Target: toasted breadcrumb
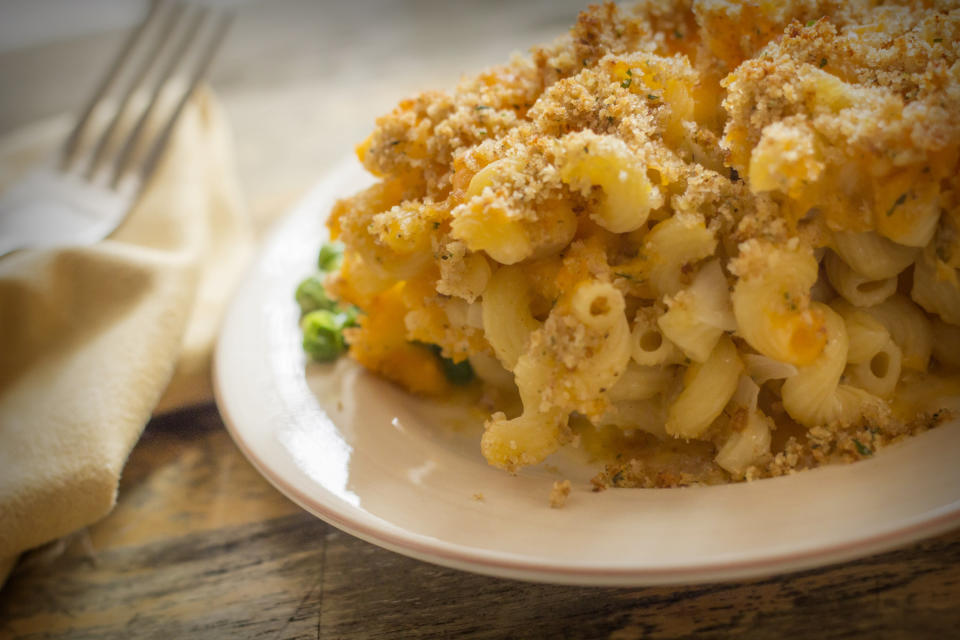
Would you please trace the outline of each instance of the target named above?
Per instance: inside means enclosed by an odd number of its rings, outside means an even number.
[[[562,481],[556,481],[553,483],[549,498],[550,507],[556,509],[562,508],[566,503],[572,488],[571,482],[566,479]]]
[[[457,360],[494,352],[485,337],[480,309],[487,280],[503,265],[520,265],[530,282],[530,308],[538,326],[525,347],[544,375],[530,406],[552,420],[553,444],[589,445],[592,431],[567,429],[567,414],[598,422],[613,409],[607,386],[577,372],[602,348],[609,336],[589,330],[570,313],[570,295],[584,279],[609,283],[624,295],[628,319],[655,324],[697,274],[699,257],[687,260],[669,283],[655,278],[657,257],[642,240],[659,223],[670,218],[700,225],[715,243],[729,286],[779,269],[774,246],[821,257],[833,248],[834,233],[872,231],[903,245],[926,248],[939,280],[956,283],[960,258],[960,4],[954,0],[879,2],[827,0],[758,3],[742,0],[646,0],[628,9],[608,2],[586,9],[566,36],[460,82],[452,93],[430,91],[402,101],[357,149],[364,166],[383,181],[336,205],[328,226],[349,247],[342,272],[330,280],[330,292],[369,311],[348,337],[354,359],[417,392],[444,393],[449,389],[422,351],[409,349],[408,340],[440,345],[444,356]],[[758,408],[775,423],[770,449],[734,472],[714,461],[722,445],[749,426],[749,414],[730,404],[697,441],[615,434],[593,488],[690,486],[778,476],[829,463],[870,458],[880,448],[940,424],[947,416],[940,396],[893,411],[890,397],[863,403],[857,419],[801,427],[780,400],[781,380],[760,382]],[[648,181],[649,218],[637,229],[617,234],[602,226],[603,189],[590,180],[566,179],[561,167],[599,157],[622,157]],[[812,294],[787,295],[791,311],[810,315],[813,302],[828,302],[836,293],[823,276]],[[910,368],[932,370],[931,378],[952,376],[950,357],[910,354]],[[662,409],[675,399],[691,360],[675,359],[666,364],[675,374],[660,399]],[[499,391],[484,395],[493,423],[506,421]],[[535,459],[512,443],[515,450],[501,466],[512,470]],[[560,507],[571,489],[568,481],[554,484],[550,506]],[[925,227],[916,221],[931,209],[943,212],[936,224]],[[910,268],[896,282],[900,296],[910,297]],[[741,335],[730,334],[740,354],[755,353]],[[390,319],[374,319],[378,309],[389,311]],[[942,388],[955,394],[960,378]],[[939,308],[919,311],[930,319]]]

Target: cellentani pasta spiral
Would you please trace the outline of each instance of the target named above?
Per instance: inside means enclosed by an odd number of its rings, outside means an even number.
[[[653,487],[752,479],[872,455],[879,447],[936,425],[949,416],[960,390],[960,4],[951,1],[885,4],[812,0],[784,3],[674,1],[671,6],[651,1],[627,9],[607,3],[587,9],[566,36],[462,82],[452,94],[431,91],[401,102],[358,148],[359,159],[380,181],[336,205],[327,224],[346,249],[343,266],[326,281],[331,293],[363,310],[358,327],[345,330],[352,358],[417,393],[444,394],[450,389],[428,344],[455,362],[470,360],[488,391],[482,400],[491,411],[478,446],[489,463],[510,471],[541,462],[565,445],[587,447],[605,463],[594,484]]]

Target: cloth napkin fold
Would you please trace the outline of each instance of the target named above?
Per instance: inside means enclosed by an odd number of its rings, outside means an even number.
[[[125,222],[108,239],[92,247],[21,251],[0,259],[0,585],[20,552],[60,537],[106,516],[115,503],[120,471],[152,413],[209,399],[210,355],[224,304],[248,258],[254,240],[240,193],[226,118],[212,94],[201,87],[185,109],[157,169]]]

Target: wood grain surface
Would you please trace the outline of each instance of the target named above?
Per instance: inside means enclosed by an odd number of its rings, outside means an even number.
[[[766,579],[727,584],[628,589],[555,586],[496,579],[430,565],[379,548],[344,534],[299,509],[267,484],[237,451],[212,406],[172,414],[151,423],[131,456],[122,481],[117,508],[105,520],[63,542],[25,556],[0,594],[0,638],[159,638],[615,638],[960,638],[960,532],[855,562]]]
[[[960,638],[960,531],[861,561],[779,577],[729,584],[633,589],[563,587],[500,580],[433,566],[377,548],[334,529],[299,509],[267,484],[236,450],[212,405],[164,417],[150,424],[125,468],[116,509],[104,520],[66,540],[25,555],[0,593],[0,639],[82,638],[178,640],[182,638],[827,638]],[[561,33],[572,21],[581,0],[467,3],[396,0],[391,3],[272,0],[243,3],[236,25],[216,63],[212,80],[234,123],[240,172],[257,228],[263,229],[370,130],[374,117],[416,90],[452,86],[459,75],[505,60],[509,53]],[[123,37],[118,32],[78,34],[69,39],[0,53],[0,87],[16,89],[0,92],[0,134],[78,108]],[[57,21],[65,24],[67,3],[56,3]]]

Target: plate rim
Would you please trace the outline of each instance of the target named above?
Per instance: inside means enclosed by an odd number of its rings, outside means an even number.
[[[405,531],[394,538],[388,530],[376,528],[354,519],[310,497],[288,483],[259,458],[237,430],[228,411],[221,406],[221,386],[215,382],[214,390],[220,412],[231,438],[250,463],[271,485],[304,510],[334,527],[367,542],[405,556],[451,568],[471,571],[485,575],[545,583],[590,586],[654,586],[722,582],[791,573],[872,555],[943,533],[960,526],[960,510],[942,506],[942,513],[932,518],[916,518],[917,522],[863,538],[800,552],[775,553],[752,560],[724,561],[690,567],[681,565],[652,568],[591,566],[520,559],[518,554],[478,550],[462,545],[440,541],[432,545],[420,539],[426,536]]]
[[[445,541],[407,530],[369,512],[371,518],[392,525],[380,528],[351,516],[351,509],[363,509],[348,505],[324,487],[317,485],[325,500],[303,493],[260,457],[245,437],[236,416],[231,413],[220,369],[225,347],[224,330],[243,294],[239,287],[233,294],[223,318],[214,351],[212,371],[214,398],[230,437],[253,467],[275,488],[300,507],[334,527],[365,541],[405,556],[447,567],[497,577],[555,584],[594,586],[644,586],[722,582],[791,573],[873,555],[943,533],[960,526],[960,499],[871,534],[856,536],[829,545],[794,551],[772,551],[754,558],[721,560],[690,565],[675,564],[646,567],[550,561],[509,552],[480,549],[463,544]],[[278,237],[308,209],[313,209],[320,194],[336,190],[337,177],[357,171],[360,163],[348,156],[332,164],[303,196],[273,223],[241,281],[241,287],[257,269]]]

